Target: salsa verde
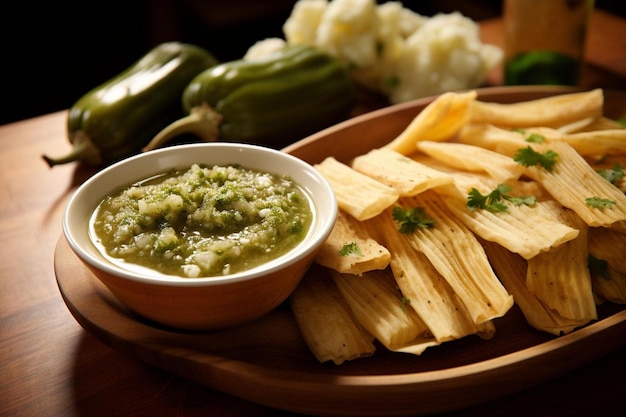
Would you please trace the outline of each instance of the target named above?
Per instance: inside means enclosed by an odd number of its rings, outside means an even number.
[[[247,270],[276,258],[292,249],[304,238],[310,227],[313,215],[309,199],[299,185],[289,178],[270,173],[248,169],[237,165],[205,166],[194,164],[189,169],[173,171],[133,185],[107,197],[98,206],[92,221],[92,229],[98,243],[111,257],[153,269],[165,274],[191,277],[221,276]]]

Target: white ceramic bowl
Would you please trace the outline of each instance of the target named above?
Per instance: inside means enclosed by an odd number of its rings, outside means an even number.
[[[133,156],[101,170],[80,186],[69,200],[63,219],[63,232],[73,251],[93,273],[123,304],[146,318],[165,325],[190,330],[208,330],[241,324],[266,314],[282,303],[293,291],[331,231],[337,217],[337,201],[329,184],[312,166],[297,158],[281,151],[254,145],[215,142],[209,143],[174,146]],[[195,163],[213,165],[236,163],[244,167],[289,176],[303,188],[311,198],[314,217],[309,233],[294,249],[274,260],[248,271],[219,277],[185,278],[127,269],[106,259],[91,239],[89,231],[90,219],[101,200],[116,190],[173,168],[184,168]]]

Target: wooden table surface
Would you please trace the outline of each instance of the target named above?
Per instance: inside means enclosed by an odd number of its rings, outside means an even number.
[[[54,248],[61,233],[61,219],[65,204],[72,191],[94,171],[74,163],[49,169],[40,157],[42,153],[61,154],[70,149],[65,138],[66,111],[0,126],[0,241],[2,258],[0,264],[0,416],[88,416],[92,417],[105,416],[287,416],[292,414],[240,400],[149,366],[104,344],[81,328],[69,312],[60,295],[53,269]],[[449,416],[489,416],[518,415],[520,411],[538,416],[611,415],[624,410],[626,387],[626,350],[621,349],[558,379],[513,396],[468,410],[445,414]],[[626,89],[626,20],[597,11],[592,19],[587,49],[588,62],[584,72],[583,86]],[[484,40],[501,45],[502,24],[499,20],[484,22],[481,28]],[[489,76],[489,84],[497,86],[502,78],[497,71]]]

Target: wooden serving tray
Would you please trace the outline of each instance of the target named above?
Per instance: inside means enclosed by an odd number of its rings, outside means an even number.
[[[313,415],[392,416],[423,415],[460,409],[502,397],[549,380],[626,345],[626,306],[608,303],[599,307],[599,320],[566,336],[556,337],[531,329],[517,307],[513,307],[504,317],[496,320],[496,335],[488,342],[472,336],[428,349],[420,356],[389,352],[381,345],[373,357],[360,359],[337,366],[331,363],[319,364],[309,351],[300,334],[293,316],[286,302],[271,313],[247,325],[213,332],[186,332],[160,326],[137,316],[122,305],[91,273],[72,252],[64,237],[60,237],[55,252],[55,271],[60,292],[71,313],[84,328],[110,346],[155,366],[232,395],[275,408]],[[431,99],[425,99],[390,107],[357,117],[290,146],[284,150],[315,164],[330,154],[341,160],[348,160],[386,142],[399,133]],[[478,90],[480,100],[503,102],[521,101],[571,91],[557,87],[515,87]],[[626,114],[626,92],[607,92],[605,113],[610,116]]]

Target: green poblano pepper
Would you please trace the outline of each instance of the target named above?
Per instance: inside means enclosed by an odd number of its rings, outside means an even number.
[[[145,147],[144,151],[160,147],[180,134],[193,134],[208,142],[217,140],[252,143],[273,146],[283,146],[347,118],[356,101],[356,86],[346,67],[337,60],[313,46],[299,45],[285,48],[264,58],[256,60],[238,60],[224,63],[208,69],[197,75],[186,88],[182,96],[183,106],[188,115],[165,128]]]
[[[116,161],[139,152],[161,129],[184,115],[180,105],[180,98],[185,88],[194,77],[208,68],[217,65],[218,61],[212,54],[198,46],[175,42],[166,42],[156,46],[126,70],[85,94],[70,108],[67,123],[68,138],[73,147],[72,151],[63,157],[55,158],[44,155],[44,160],[51,166],[76,161],[82,161],[91,165],[98,166]]]

